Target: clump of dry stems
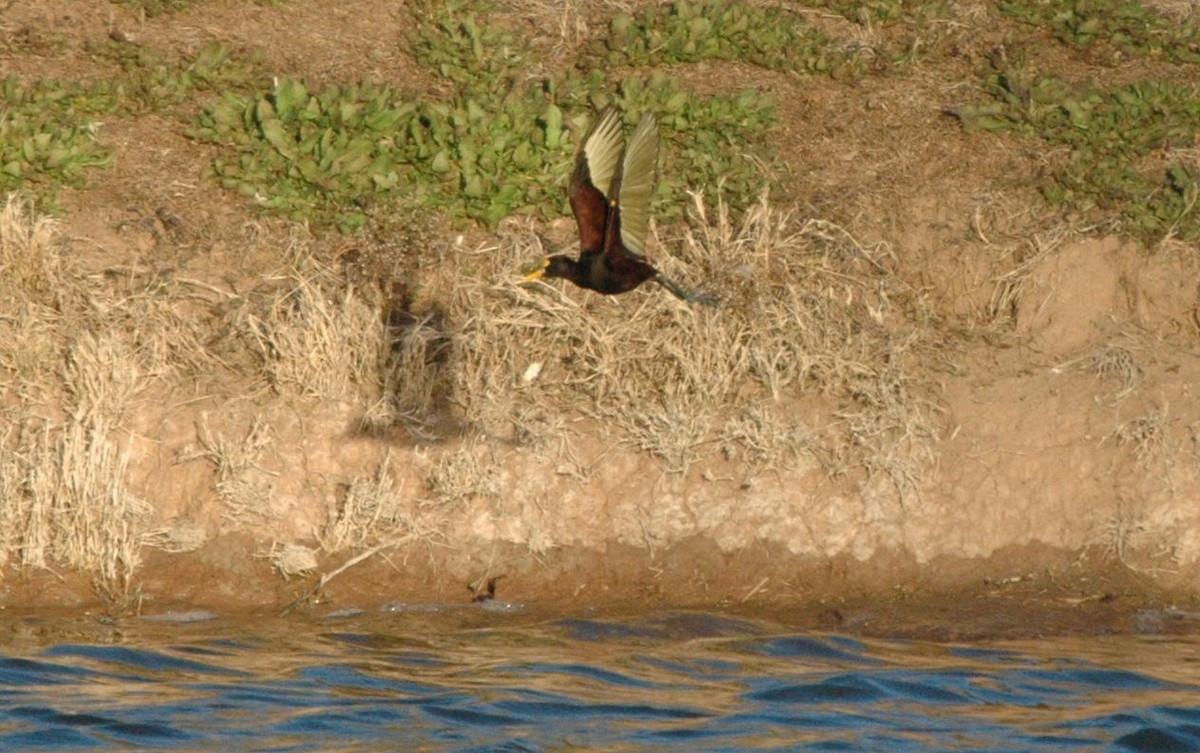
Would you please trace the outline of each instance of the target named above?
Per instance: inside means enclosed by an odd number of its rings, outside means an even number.
[[[722,304],[715,308],[684,304],[653,286],[621,297],[606,298],[559,283],[522,285],[516,272],[542,253],[535,234],[511,227],[498,245],[459,260],[458,276],[467,265],[479,271],[450,288],[448,309],[454,352],[452,363],[453,396],[468,423],[493,436],[536,437],[548,424],[527,426],[531,404],[557,414],[588,417],[618,438],[659,458],[668,471],[683,472],[702,454],[732,448],[746,459],[748,473],[789,466],[804,452],[832,463],[836,472],[855,466],[886,473],[904,489],[914,486],[936,428],[933,408],[915,395],[905,365],[923,346],[915,332],[907,331],[894,299],[905,295],[887,272],[888,258],[881,248],[865,248],[838,227],[821,221],[801,222],[762,199],[735,223],[723,203],[712,209],[696,194],[690,223],[680,237],[663,242],[654,259],[667,274],[719,295]],[[800,413],[797,399],[811,392],[834,397],[843,407],[833,422]]]

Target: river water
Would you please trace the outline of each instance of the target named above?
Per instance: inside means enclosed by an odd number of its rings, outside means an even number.
[[[56,622],[31,617],[0,619],[6,638],[0,650],[0,751],[95,751],[158,748],[204,751],[759,751],[1200,751],[1200,638],[1139,635],[996,643],[952,644],[791,632],[779,624],[706,613],[674,612],[619,619],[583,617],[537,621],[505,604],[461,609],[398,608],[382,613],[271,620],[226,620],[195,613],[161,618]]]

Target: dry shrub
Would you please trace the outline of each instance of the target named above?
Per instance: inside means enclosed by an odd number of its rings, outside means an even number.
[[[182,462],[203,458],[211,462],[216,472],[215,489],[224,507],[224,518],[237,525],[252,525],[271,520],[278,517],[271,504],[275,483],[274,475],[261,468],[258,463],[263,451],[273,442],[270,426],[256,419],[241,440],[229,440],[222,434],[213,435],[209,428],[206,414],[201,417],[197,430],[200,446],[186,448],[179,454]]]
[[[128,458],[119,451],[122,418],[145,384],[146,370],[131,345],[122,297],[108,290],[104,279],[83,275],[68,262],[54,222],[37,216],[28,202],[9,196],[0,212],[0,373],[0,395],[11,428],[0,440],[0,513],[2,557],[24,566],[47,567],[57,563],[93,574],[100,592],[117,599],[127,597],[149,511],[148,505],[129,494],[124,483]],[[140,322],[142,332],[153,328],[153,322]]]
[[[269,296],[264,311],[245,311],[238,324],[239,329],[260,357],[270,384],[279,394],[330,399],[351,399],[359,395],[364,385],[376,389],[380,379],[382,350],[385,344],[384,327],[378,301],[367,300],[332,267],[317,260],[302,241],[294,237],[288,255],[291,260],[291,268],[281,276],[279,288]]]
[[[103,418],[91,422],[70,422],[64,427],[41,426],[9,435],[0,444],[0,468],[6,480],[0,483],[0,517],[4,524],[4,559],[14,555],[21,566],[47,567],[56,562],[94,575],[99,591],[113,598],[127,597],[132,577],[140,561],[140,542],[151,508],[127,492],[123,482],[128,459],[110,438],[115,428]]]
[[[331,516],[320,538],[321,549],[329,553],[335,553],[348,548],[373,546],[403,540],[409,537],[425,535],[410,512],[403,496],[403,484],[396,481],[388,456],[384,456],[376,473],[370,477],[355,477],[347,486],[337,509]]]

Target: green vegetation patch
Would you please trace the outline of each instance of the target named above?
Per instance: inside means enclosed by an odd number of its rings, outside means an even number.
[[[609,23],[609,33],[602,42],[609,61],[628,65],[655,65],[665,63],[688,63],[706,60],[738,61],[774,70],[814,73],[832,73],[846,68],[854,69],[858,61],[855,53],[837,49],[825,35],[808,25],[796,14],[777,8],[751,6],[742,2],[723,2],[719,0],[702,0],[664,5],[653,4],[633,15],[619,14]]]
[[[118,63],[122,74],[90,82],[48,79],[25,83],[13,75],[5,79],[0,90],[0,192],[27,189],[52,206],[55,192],[60,185],[80,185],[88,168],[110,166],[111,154],[94,140],[98,116],[182,109],[193,102],[197,91],[248,88],[253,81],[265,79],[256,60],[235,55],[230,49],[216,42],[205,45],[193,57],[169,62],[145,47],[106,40],[90,47],[92,55]]]
[[[598,108],[611,101],[623,107],[631,125],[646,110],[658,115],[666,144],[657,207],[665,218],[682,214],[686,188],[723,183],[727,199],[747,206],[756,196],[763,179],[750,156],[770,159],[762,134],[775,122],[770,99],[752,90],[733,95],[701,96],[682,89],[676,80],[660,72],[613,81],[597,70],[582,72],[569,69],[533,79],[526,74],[533,52],[503,25],[480,19],[466,3],[440,7],[417,6],[409,41],[412,54],[445,84],[449,94],[437,99],[407,95],[381,83],[334,86],[314,94],[299,80],[279,80],[270,92],[254,95],[227,93],[203,109],[194,137],[235,148],[215,161],[210,172],[229,188],[240,191],[266,209],[352,231],[363,225],[375,204],[386,202],[439,209],[454,218],[492,225],[517,212],[555,217],[567,211],[566,186],[577,139]]]
[[[24,188],[48,200],[56,186],[63,184],[79,185],[87,168],[111,165],[111,155],[96,143],[94,136],[95,124],[78,105],[78,87],[74,84],[50,81],[24,85],[14,76],[8,76],[0,86],[0,193]]]
[[[881,24],[903,23],[916,24],[925,24],[934,19],[944,18],[949,15],[949,9],[945,0],[854,0],[824,0],[823,5],[850,20],[862,23]]]
[[[313,95],[300,81],[281,80],[270,94],[256,97],[228,93],[201,112],[196,137],[236,147],[237,154],[216,159],[211,172],[226,186],[255,199],[260,206],[298,218],[332,223],[349,232],[361,226],[373,204],[389,200],[441,209],[455,218],[477,220],[491,226],[517,211],[550,216],[566,210],[565,185],[575,150],[564,114],[551,93],[535,87],[495,102],[465,96],[451,103],[414,100],[381,83],[330,88]],[[667,171],[661,200],[674,202],[681,213],[684,188],[723,180],[748,198],[759,181],[753,162],[740,157],[749,147],[750,133],[770,123],[773,115],[769,104],[752,92],[735,97],[700,98],[682,90],[660,73],[646,81],[632,77],[621,86],[617,101],[634,113],[649,109],[658,113],[671,142],[678,144],[670,162],[682,172]],[[579,104],[589,101],[581,92],[576,95]]]
[[[149,47],[106,39],[89,45],[89,52],[98,59],[114,62],[120,67],[122,74],[90,85],[83,90],[89,107],[99,112],[137,113],[146,111],[163,112],[184,105],[190,105],[198,92],[211,91],[247,90],[268,80],[260,61],[254,55],[238,55],[228,47],[216,41],[207,43],[192,56],[179,60],[168,60]],[[186,117],[194,117],[194,109]]]
[[[499,82],[510,80],[523,70],[529,61],[529,50],[516,34],[494,19],[485,17],[483,21],[478,20],[487,7],[463,2],[423,4],[414,3],[413,14],[414,23],[408,32],[406,51],[420,64],[461,92],[495,96],[494,86]]]
[[[1078,49],[1090,49],[1103,42],[1131,54],[1160,56],[1176,62],[1200,63],[1200,29],[1193,25],[1173,22],[1145,8],[1142,3],[1122,0],[1048,0],[1029,2],[1024,0],[1005,0],[999,4],[1000,11],[1027,24],[1050,30],[1060,42]]]
[[[1051,147],[1067,148],[1067,162],[1047,177],[1040,190],[1050,202],[1083,212],[1099,211],[1120,216],[1124,230],[1150,241],[1172,233],[1186,239],[1200,238],[1200,219],[1195,211],[1197,193],[1195,169],[1176,150],[1193,148],[1200,130],[1200,86],[1194,83],[1144,81],[1114,88],[1072,84],[1053,76],[1042,76],[1026,67],[997,68],[985,83],[993,101],[958,108],[954,112],[968,129],[1018,133],[1041,140]]]

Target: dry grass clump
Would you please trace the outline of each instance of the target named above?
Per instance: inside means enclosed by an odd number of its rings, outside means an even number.
[[[185,462],[202,457],[211,462],[216,472],[215,489],[224,507],[224,518],[234,524],[245,525],[259,524],[279,517],[270,504],[276,483],[274,475],[258,466],[262,453],[273,441],[270,426],[256,419],[241,440],[231,440],[220,434],[214,436],[208,426],[206,415],[200,422],[198,428],[199,447],[187,447],[180,454],[180,460]]]
[[[1106,345],[1090,353],[1084,360],[1083,366],[1100,380],[1117,383],[1117,388],[1111,397],[1113,403],[1119,403],[1131,394],[1140,382],[1143,374],[1143,369],[1131,349],[1118,345]]]
[[[0,523],[0,560],[14,559],[23,566],[47,567],[55,563],[93,573],[100,591],[114,598],[125,598],[139,560],[138,551],[150,508],[127,492],[124,481],[128,458],[120,451],[123,415],[144,385],[145,370],[113,317],[117,310],[99,282],[83,276],[66,262],[54,224],[35,215],[29,203],[10,196],[0,212],[0,343],[0,402],[12,428],[0,440]]]
[[[424,507],[450,508],[472,498],[495,499],[501,492],[498,465],[493,458],[484,456],[489,450],[483,442],[471,441],[454,451],[446,454],[434,462],[426,477],[426,485],[431,497],[422,503]]]
[[[1160,465],[1172,465],[1175,447],[1168,430],[1168,406],[1164,404],[1155,407],[1144,415],[1130,420],[1118,426],[1110,435],[1120,447],[1132,447],[1136,461],[1143,466]]]
[[[296,576],[302,577],[310,574],[316,570],[318,566],[315,550],[296,543],[289,543],[273,542],[270,548],[258,555],[269,560],[272,566],[286,579]]]
[[[80,424],[104,420],[120,421],[135,397],[146,385],[143,375],[122,332],[111,329],[101,332],[84,332],[68,347],[62,373],[63,382],[72,419]]]
[[[453,345],[451,361],[452,395],[468,423],[488,435],[522,440],[561,430],[565,421],[530,420],[541,415],[531,407],[571,420],[586,416],[617,438],[659,458],[668,471],[683,472],[702,454],[721,451],[742,457],[749,472],[790,466],[805,451],[839,466],[886,472],[904,489],[914,484],[936,429],[932,405],[916,398],[906,366],[925,346],[897,313],[909,296],[888,272],[885,248],[864,248],[837,226],[819,221],[802,222],[763,199],[736,222],[721,201],[713,212],[697,194],[688,228],[653,257],[668,275],[723,298],[719,308],[686,305],[653,286],[621,297],[605,298],[561,283],[521,285],[517,271],[543,254],[538,237],[523,228],[507,227],[499,245],[460,256],[447,297],[447,326]],[[842,407],[834,420],[823,423],[800,413],[798,397],[815,393],[833,398]]]
[[[61,366],[63,342],[57,327],[62,296],[67,292],[60,244],[55,223],[48,219],[35,216],[31,204],[14,196],[8,197],[0,211],[0,398],[12,396],[24,401],[44,400],[55,393],[46,376],[53,373]]]
[[[1104,399],[1109,405],[1116,406],[1120,404],[1133,394],[1141,382],[1145,371],[1138,354],[1146,354],[1148,350],[1143,343],[1137,342],[1138,336],[1125,334],[1122,338],[1123,343],[1110,342],[1062,363],[1055,367],[1058,371],[1070,370],[1091,375],[1098,381],[1110,385],[1111,390]]]
[[[47,567],[55,563],[94,574],[99,591],[118,600],[128,595],[132,577],[140,561],[139,553],[141,538],[151,508],[128,492],[123,482],[128,458],[111,438],[116,428],[104,418],[86,422],[71,421],[64,426],[24,426],[0,439],[0,522],[4,526],[0,538],[0,562],[13,558],[22,566]]]
[[[331,554],[350,548],[361,548],[401,541],[411,537],[428,538],[430,534],[421,527],[409,509],[403,494],[403,483],[396,480],[389,457],[385,455],[373,477],[354,477],[346,487],[344,496],[332,513],[319,539],[322,549]]]
[[[364,385],[376,387],[381,373],[381,360],[385,339],[379,302],[367,300],[332,267],[317,260],[302,240],[294,237],[288,252],[291,268],[276,281],[283,284],[270,298],[265,311],[244,311],[237,327],[261,359],[270,384],[279,394],[329,399],[350,399],[358,396]]]
[[[169,553],[183,553],[197,550],[205,544],[208,538],[208,533],[203,525],[182,521],[174,524],[147,531],[143,538],[143,545],[157,548]]]

